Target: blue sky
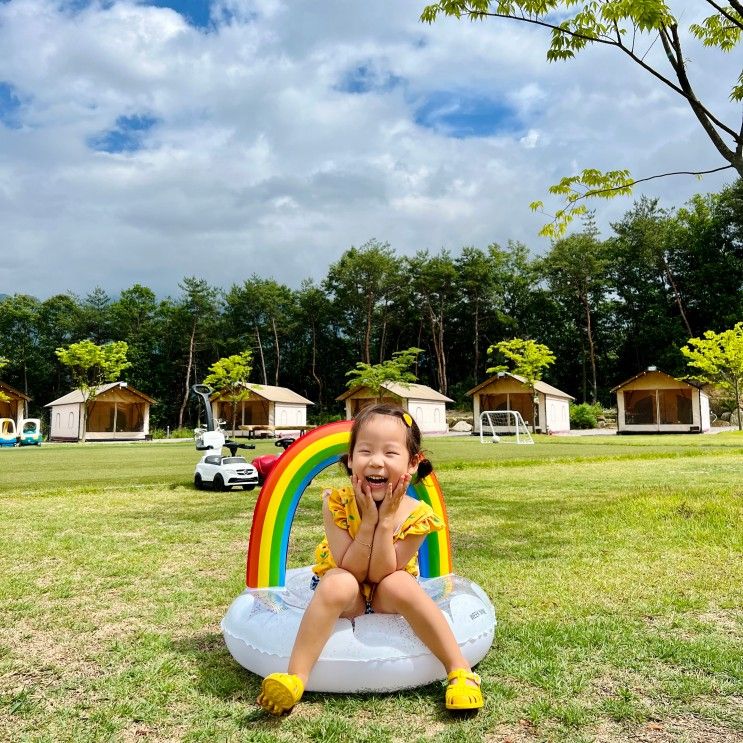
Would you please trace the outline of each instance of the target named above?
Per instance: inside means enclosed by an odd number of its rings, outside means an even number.
[[[17,128],[19,125],[19,119],[21,104],[20,99],[15,89],[11,84],[0,82],[0,123],[5,126],[11,128]]]
[[[210,3],[196,0],[185,0],[181,2],[177,0],[172,0],[169,2],[151,2],[142,4],[158,7],[166,7],[174,10],[186,19],[191,25],[201,28],[208,28],[210,24]]]
[[[525,134],[524,128],[519,122],[517,112],[506,103],[493,99],[482,93],[470,94],[458,91],[434,91],[426,95],[415,110],[415,122],[421,126],[432,129],[446,136],[458,138],[475,137],[486,137],[499,134]]]
[[[629,167],[638,177],[668,170],[714,167],[719,162],[688,110],[653,80],[598,49],[566,64],[546,64],[547,33],[524,25],[443,21],[430,26],[419,23],[423,3],[378,0],[365,4],[334,0],[221,0],[217,2],[68,2],[53,0],[5,0],[0,3],[0,209],[6,246],[0,293],[24,292],[43,297],[69,290],[84,294],[98,284],[113,294],[139,281],[161,294],[174,293],[183,276],[196,274],[225,289],[255,272],[297,287],[304,278],[321,279],[345,249],[377,237],[402,254],[521,240],[537,254],[549,245],[536,235],[545,218],[528,210],[529,202],[544,197],[550,184],[584,167]],[[692,71],[703,90],[715,96],[719,110],[736,115],[718,79],[734,79],[735,59],[707,63],[704,50],[692,49]],[[730,176],[653,181],[645,192],[677,207],[695,192],[718,189]],[[622,200],[597,205],[597,222],[605,230],[632,205]]]
[[[145,147],[145,138],[147,134],[157,123],[157,119],[143,113],[142,115],[122,116],[118,117],[113,127],[95,136],[91,137],[88,144],[94,149],[104,152],[113,153],[135,152]]]

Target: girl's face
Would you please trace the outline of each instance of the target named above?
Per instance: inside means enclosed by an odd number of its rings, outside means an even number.
[[[411,459],[407,446],[407,432],[404,422],[399,418],[388,415],[376,415],[363,425],[358,432],[354,449],[350,454],[348,464],[353,474],[358,478],[363,489],[368,489],[375,501],[380,502],[384,497],[389,483],[395,485],[400,477],[406,473],[413,474],[418,464],[417,457]]]

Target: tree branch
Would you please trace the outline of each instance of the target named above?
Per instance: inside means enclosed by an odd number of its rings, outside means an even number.
[[[734,166],[731,164],[708,170],[698,171],[677,171],[658,174],[643,178],[636,179],[619,186],[601,189],[589,189],[583,194],[576,197],[571,203],[584,199],[591,196],[610,193],[633,187],[638,184],[656,179],[679,175],[683,175],[700,176],[723,171],[729,169],[734,169]]]
[[[712,116],[697,99],[692,89],[686,73],[677,26],[670,26],[673,47],[676,52],[678,63],[676,70],[679,82],[684,90],[692,110],[712,141],[718,151],[731,165],[735,158],[735,154],[724,142],[712,124],[713,122],[737,140],[737,133],[723,125]]]
[[[516,16],[493,12],[476,11],[468,10],[469,15],[480,18],[485,16],[513,20],[539,26],[568,35],[574,38],[616,47],[626,54],[641,67],[688,101],[692,107],[696,106],[699,110],[703,112],[709,122],[713,123],[722,130],[737,140],[739,136],[735,131],[715,117],[694,95],[690,86],[688,92],[648,64],[622,43],[609,38],[604,38],[597,36],[590,36],[541,20],[524,16]],[[669,60],[677,73],[679,68],[669,56]]]
[[[728,13],[726,8],[722,7],[712,0],[704,0],[732,23],[736,26],[743,29],[743,23],[738,19]],[[737,0],[729,0],[731,5],[739,14],[743,16],[743,5],[735,1]]]

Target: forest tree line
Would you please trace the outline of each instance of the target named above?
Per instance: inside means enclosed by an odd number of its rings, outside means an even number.
[[[414,346],[423,349],[413,370],[419,379],[469,408],[466,391],[487,377],[486,369],[499,360],[488,357],[488,346],[513,337],[531,338],[550,347],[557,359],[543,379],[584,402],[612,403],[609,389],[651,365],[678,377],[688,374],[680,349],[691,338],[708,330],[723,331],[743,319],[743,181],[739,181],[716,194],[699,195],[677,210],[665,210],[654,200],[642,198],[613,226],[611,236],[602,240],[589,217],[577,232],[554,242],[546,254],[537,257],[522,243],[463,248],[459,253],[420,251],[411,256],[399,256],[388,244],[373,240],[345,251],[320,282],[304,281],[298,290],[255,274],[224,289],[193,276],[182,279],[177,296],[159,299],[152,290],[137,283],[113,299],[99,286],[83,297],[64,293],[42,300],[18,293],[0,299],[0,355],[10,362],[2,371],[2,380],[32,397],[30,411],[41,415],[44,405],[74,388],[54,350],[87,338],[98,344],[125,340],[130,364],[122,379],[159,401],[152,411],[153,426],[193,425],[199,413],[188,395],[190,385],[203,380],[216,359],[250,349],[253,355],[252,382],[286,386],[314,401],[310,419],[319,421],[342,410],[334,398],[346,389],[346,373],[359,361],[373,364],[389,358],[393,352]]]

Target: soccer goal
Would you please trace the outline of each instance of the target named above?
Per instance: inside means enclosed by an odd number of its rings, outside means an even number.
[[[486,443],[486,437],[493,443],[506,442],[520,444],[535,444],[519,411],[505,410],[497,411],[483,411],[480,415],[480,443]]]

